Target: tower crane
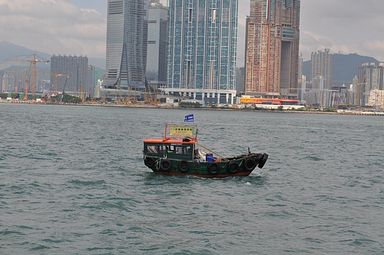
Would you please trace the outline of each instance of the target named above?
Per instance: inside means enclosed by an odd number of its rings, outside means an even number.
[[[42,60],[37,58],[35,53],[34,55],[33,53],[33,59],[27,61],[30,63],[30,69],[29,67],[30,75],[30,87],[32,94],[32,100],[36,99],[35,98],[36,89],[37,79],[37,64],[40,63],[48,63],[51,61],[47,60]],[[28,86],[26,83],[26,90],[25,88],[26,93],[25,98],[26,100],[28,97],[28,90],[27,86]]]
[[[68,79],[70,78],[69,76],[64,74],[60,74],[60,76],[64,76],[65,77],[65,81],[62,92],[61,103],[62,103],[64,98],[65,92],[66,87]]]
[[[65,77],[67,80],[69,77],[69,76],[63,73],[54,73],[54,81],[51,83],[53,83],[51,87],[52,93],[58,93],[59,91],[59,82],[58,78],[61,77]],[[67,82],[66,80],[65,83]]]

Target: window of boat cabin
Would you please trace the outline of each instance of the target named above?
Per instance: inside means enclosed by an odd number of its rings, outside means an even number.
[[[192,159],[192,149],[193,151],[192,145],[170,145],[167,151],[167,154],[168,158],[183,159],[189,160]]]
[[[166,150],[166,146],[161,144],[145,144],[145,146],[144,150],[145,154],[150,155],[155,155],[159,156],[163,155]]]
[[[158,149],[159,149],[157,145],[147,145],[147,153],[152,154],[158,154]]]
[[[173,145],[155,144],[145,144],[144,151],[146,155],[159,156],[161,157],[167,155],[167,157],[171,158],[180,159],[185,159],[187,160],[192,159],[192,155],[193,147],[192,145],[179,145],[171,144]]]
[[[183,147],[179,146],[175,147],[175,150],[176,148],[175,153],[181,155],[183,154]]]

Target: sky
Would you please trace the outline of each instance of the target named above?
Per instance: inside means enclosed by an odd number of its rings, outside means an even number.
[[[91,57],[105,58],[106,16],[107,0],[0,0],[0,41],[7,41],[39,51],[51,54],[84,55]],[[309,59],[312,51],[328,48],[334,53],[356,53],[374,57],[384,62],[384,0],[301,0],[301,36],[300,51],[305,59]],[[249,0],[239,0],[239,17],[238,66],[244,65],[245,28],[245,19],[249,12]]]

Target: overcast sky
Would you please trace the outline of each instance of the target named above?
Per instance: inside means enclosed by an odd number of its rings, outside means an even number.
[[[107,0],[0,0],[0,41],[7,41],[30,48],[52,54],[62,54],[85,55],[92,57],[105,57],[106,17],[106,6]],[[384,61],[384,0],[301,0],[301,51],[305,59],[309,59],[311,51],[325,48],[331,48],[332,52],[355,53],[371,56]],[[244,34],[245,18],[249,11],[249,0],[239,0],[239,45],[238,63],[243,66],[245,32]]]

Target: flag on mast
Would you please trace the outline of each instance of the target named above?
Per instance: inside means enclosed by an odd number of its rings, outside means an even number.
[[[184,119],[184,122],[194,122],[194,115],[192,114],[188,114],[190,115],[186,115]]]

